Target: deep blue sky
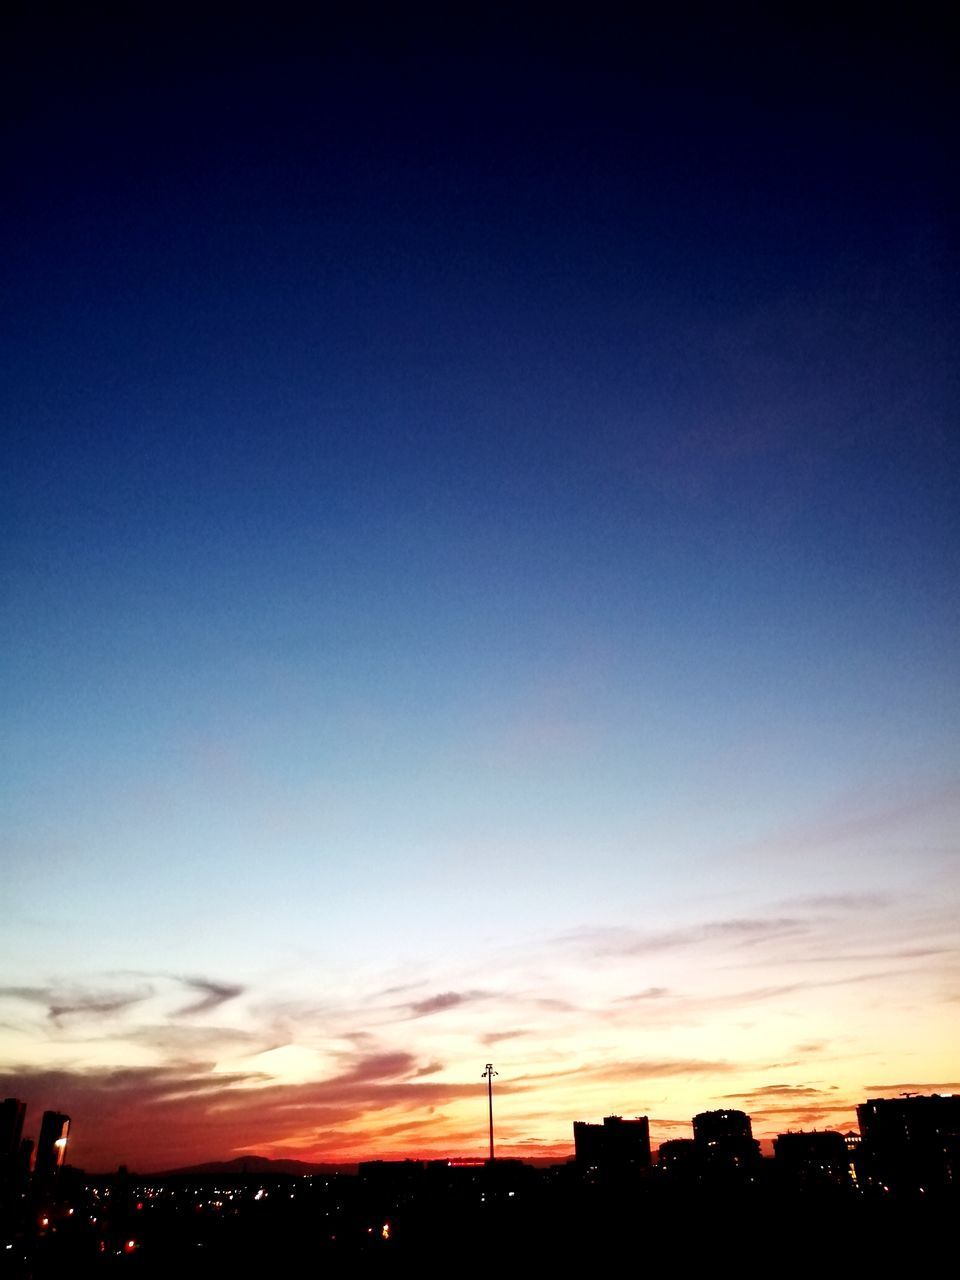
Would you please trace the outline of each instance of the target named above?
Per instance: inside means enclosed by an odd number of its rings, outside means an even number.
[[[488,17],[482,26],[291,21],[290,28],[156,18],[28,27],[8,136],[4,342],[8,455],[2,504],[15,655],[13,705],[36,726],[37,700],[111,699],[117,675],[158,688],[172,676],[194,697],[254,653],[334,654],[340,676],[363,684],[391,649],[390,695],[420,699],[486,662],[490,681],[594,636],[665,638],[674,660],[700,669],[706,655],[767,668],[805,652],[796,680],[831,683],[830,666],[912,684],[922,669],[938,705],[956,621],[956,456],[949,428],[953,344],[945,153],[935,29],[758,28],[755,20],[684,31],[637,22],[558,27]]]
[[[137,13],[15,15],[5,43],[2,360],[3,758],[7,886],[16,923],[5,958],[29,984],[135,969],[258,976],[324,937],[362,965],[442,964],[481,903],[497,911],[492,940],[696,913],[691,893],[725,911],[764,910],[791,893],[903,892],[948,877],[941,808],[956,778],[958,592],[955,273],[945,38],[933,9],[824,22],[741,11],[652,23],[602,10],[561,20],[549,12],[314,18],[281,8],[255,20],[208,8],[202,20],[140,5]],[[71,910],[51,923],[40,906],[54,882]],[[503,877],[488,889],[475,883],[485,861]]]

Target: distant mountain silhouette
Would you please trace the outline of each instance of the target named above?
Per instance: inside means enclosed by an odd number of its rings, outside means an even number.
[[[289,1159],[273,1159],[249,1154],[227,1161],[214,1161],[165,1171],[165,1175],[157,1176],[215,1174],[230,1175],[251,1174],[312,1175],[356,1172],[356,1164],[312,1163]]]
[[[287,1159],[275,1159],[254,1155],[239,1157],[229,1161],[215,1161],[168,1170],[154,1176],[217,1175],[231,1176],[250,1174],[296,1176],[343,1174],[356,1174],[357,1163],[313,1163]],[[520,1157],[524,1164],[541,1168],[569,1162],[570,1156]]]

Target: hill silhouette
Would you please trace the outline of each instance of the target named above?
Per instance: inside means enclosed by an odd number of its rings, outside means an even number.
[[[225,1161],[214,1161],[168,1170],[161,1176],[214,1174],[231,1175],[253,1174],[274,1175],[312,1175],[356,1172],[356,1164],[313,1163],[289,1159],[275,1159],[254,1155],[248,1155]]]

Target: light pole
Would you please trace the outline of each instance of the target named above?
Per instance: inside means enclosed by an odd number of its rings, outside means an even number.
[[[488,1102],[489,1124],[489,1157],[490,1161],[494,1161],[494,1140],[493,1117],[492,1092],[492,1083],[494,1076],[499,1075],[493,1068],[493,1063],[487,1063],[481,1078],[486,1078],[488,1083]]]

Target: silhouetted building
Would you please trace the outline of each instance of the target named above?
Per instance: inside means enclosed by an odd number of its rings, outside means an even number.
[[[64,1161],[70,1126],[70,1117],[54,1111],[46,1111],[43,1115],[40,1132],[37,1144],[34,1172],[35,1179],[41,1182],[51,1179],[61,1167]]]
[[[14,1098],[6,1098],[0,1105],[0,1204],[13,1200],[19,1181],[19,1154],[22,1137],[22,1130],[26,1107],[24,1102]]]
[[[751,1121],[747,1114],[738,1110],[715,1110],[695,1115],[692,1122],[697,1160],[702,1172],[721,1175],[748,1173],[758,1167],[761,1159],[759,1143],[753,1139]]]
[[[8,1096],[0,1105],[0,1162],[4,1163],[16,1157],[21,1142],[26,1103]]]
[[[960,1095],[906,1095],[891,1099],[870,1099],[856,1108],[862,1138],[857,1158],[859,1180],[862,1188],[910,1194],[922,1194],[960,1185]]]
[[[695,1176],[697,1165],[697,1146],[691,1138],[666,1140],[659,1146],[657,1164],[660,1171],[671,1178],[684,1179]]]
[[[838,1132],[824,1131],[788,1132],[774,1138],[774,1152],[777,1171],[782,1180],[799,1189],[818,1190],[849,1186],[849,1154],[844,1136]]]
[[[648,1117],[640,1117],[626,1121],[621,1116],[609,1116],[604,1118],[602,1125],[579,1121],[573,1123],[576,1162],[587,1168],[595,1168],[604,1172],[623,1172],[650,1168],[651,1164]]]
[[[603,1126],[599,1124],[580,1121],[575,1121],[573,1125],[575,1152],[575,1159],[577,1163],[586,1167],[599,1167],[603,1158]]]
[[[738,1110],[714,1110],[695,1115],[692,1122],[694,1141],[701,1145],[709,1146],[721,1141],[734,1140],[752,1140],[752,1126],[748,1114]]]

